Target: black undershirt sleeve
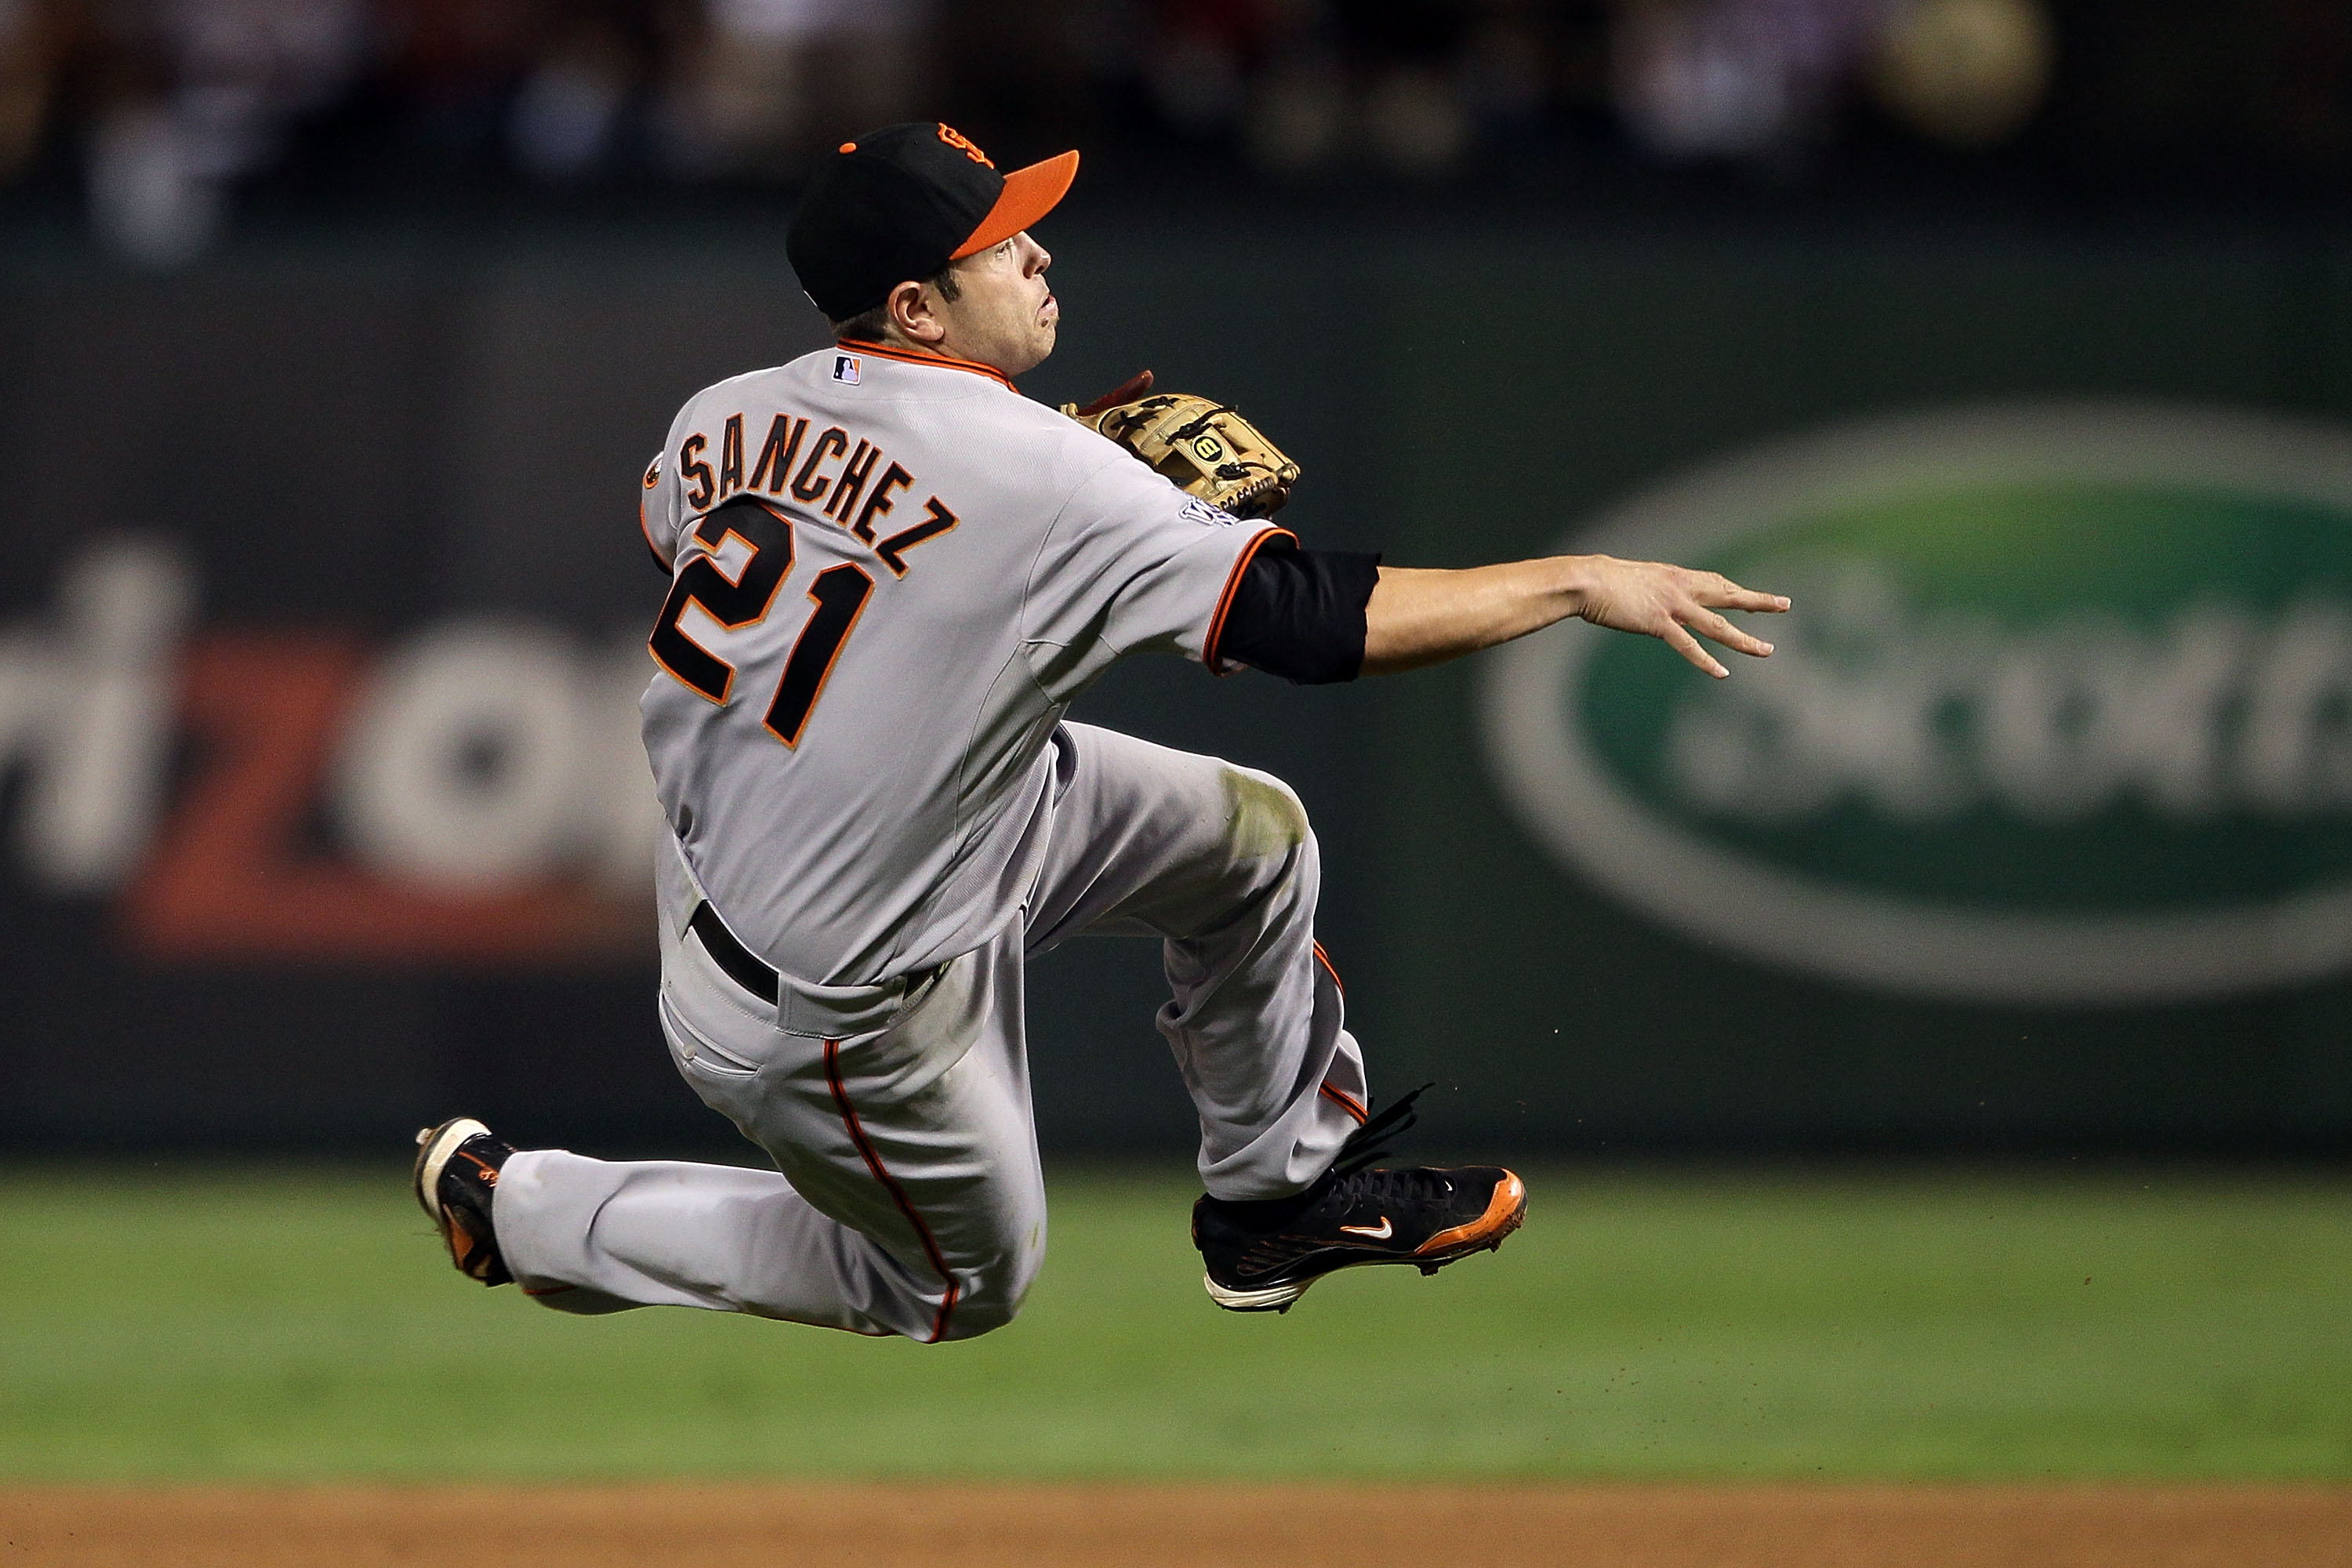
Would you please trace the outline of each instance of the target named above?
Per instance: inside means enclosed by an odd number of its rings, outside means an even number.
[[[1244,568],[1212,654],[1214,661],[1247,665],[1299,684],[1343,682],[1358,678],[1364,659],[1367,631],[1366,609],[1377,581],[1380,555],[1297,548],[1285,539],[1272,539],[1261,547]]]

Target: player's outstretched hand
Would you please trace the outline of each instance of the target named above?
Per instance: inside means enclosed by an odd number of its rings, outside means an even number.
[[[1719,679],[1728,673],[1694,637],[1693,632],[1747,655],[1767,657],[1772,647],[1726,620],[1722,609],[1780,613],[1790,608],[1787,597],[1743,589],[1717,574],[1597,555],[1555,557],[1456,570],[1379,567],[1377,583],[1366,606],[1365,674],[1382,674],[1415,668],[1508,641],[1575,616],[1604,627],[1659,637],[1696,667]]]
[[[1729,672],[1692,634],[1696,633],[1735,651],[1759,658],[1770,656],[1772,646],[1740,628],[1718,612],[1726,609],[1778,614],[1790,608],[1788,597],[1742,588],[1718,574],[1657,563],[1623,561],[1603,555],[1582,558],[1589,574],[1581,589],[1577,615],[1599,626],[1657,637],[1700,669],[1720,679]]]

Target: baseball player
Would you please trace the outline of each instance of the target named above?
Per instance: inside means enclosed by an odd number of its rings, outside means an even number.
[[[896,124],[842,145],[813,180],[787,233],[792,267],[838,336],[835,347],[711,385],[684,405],[643,482],[641,523],[671,586],[652,632],[642,729],[671,837],[659,865],[660,1026],[679,1073],[774,1162],[773,1171],[514,1150],[467,1117],[420,1132],[415,1189],[462,1272],[577,1313],[679,1304],[935,1342],[982,1334],[1013,1317],[1044,1258],[1047,1227],[1023,1037],[1025,963],[1081,931],[1158,938],[1171,996],[1157,1015],[1202,1127],[1193,1230],[1214,1302],[1234,1311],[1285,1310],[1319,1277],[1351,1265],[1444,1263],[1495,1246],[1521,1222],[1526,1191],[1507,1169],[1374,1169],[1411,1097],[1376,1114],[1338,978],[1315,939],[1318,850],[1297,795],[1269,774],[1064,720],[1068,706],[1119,657],[1155,652],[1312,683],[1433,664],[1573,617],[1664,638],[1710,675],[1726,673],[1692,634],[1759,658],[1771,650],[1719,612],[1785,610],[1787,601],[1673,566],[1572,556],[1462,571],[1408,571],[1303,547],[1289,531],[1210,505],[1088,426],[1015,391],[1057,338],[1048,254],[1029,234],[1071,184],[1076,152],[1007,174],[947,125]]]

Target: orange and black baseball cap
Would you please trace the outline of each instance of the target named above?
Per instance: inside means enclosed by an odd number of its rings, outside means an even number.
[[[977,253],[1028,228],[1059,203],[1074,179],[1079,155],[1074,150],[1003,175],[971,140],[940,121],[889,125],[842,144],[814,175],[788,227],[785,247],[791,265],[814,305],[833,322],[846,320],[881,304],[898,283],[933,278],[951,261]]]

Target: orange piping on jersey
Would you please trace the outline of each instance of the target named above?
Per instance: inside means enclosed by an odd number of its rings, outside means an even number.
[[[576,1288],[570,1284],[559,1284],[546,1287],[522,1287],[522,1294],[535,1299],[562,1293]]]
[[[1270,541],[1277,537],[1290,540],[1295,547],[1297,543],[1297,536],[1286,529],[1268,528],[1255,537],[1245,548],[1233,568],[1210,625],[1203,649],[1203,663],[1211,673],[1221,676],[1231,672],[1221,665],[1217,650],[1231,604],[1236,593],[1244,573],[1259,550]]]
[[[1369,1110],[1363,1104],[1343,1091],[1338,1089],[1327,1081],[1320,1085],[1318,1090],[1321,1096],[1334,1102],[1360,1127],[1369,1121]]]
[[[956,369],[984,376],[1016,393],[1018,387],[1001,372],[988,365],[947,355],[908,351],[860,340],[843,340],[836,345],[838,352],[856,355],[869,354],[914,364]]]
[[[950,1314],[960,1297],[960,1287],[932,1234],[897,1180],[888,1172],[863,1128],[848,1095],[838,1062],[839,1040],[824,1042],[824,1068],[829,1088],[850,1137],[874,1177],[885,1187],[898,1209],[913,1227],[929,1261],[946,1284],[943,1299],[935,1320],[929,1342],[938,1342],[943,1336]]]
[[[1331,979],[1335,986],[1344,994],[1344,984],[1322,944],[1318,941],[1313,943],[1313,955]]]

